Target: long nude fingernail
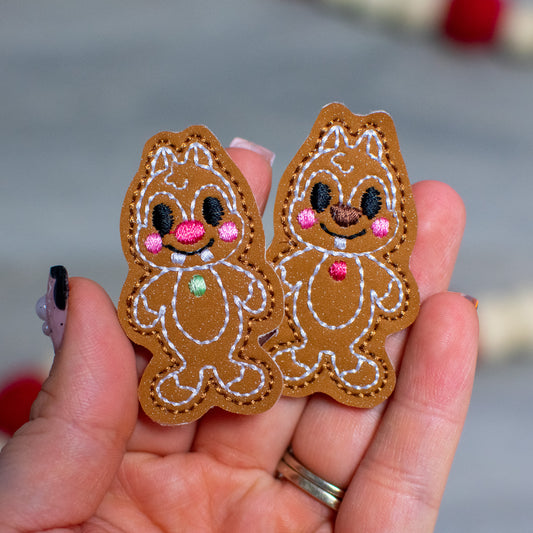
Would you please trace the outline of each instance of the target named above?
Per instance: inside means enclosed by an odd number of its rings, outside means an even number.
[[[256,153],[260,155],[272,166],[275,159],[275,153],[260,145],[254,143],[245,139],[239,137],[235,137],[228,146],[234,148],[242,148],[247,149]]]

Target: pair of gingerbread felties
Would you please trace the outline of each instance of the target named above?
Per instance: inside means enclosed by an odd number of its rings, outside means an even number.
[[[279,185],[275,209],[275,237],[265,256],[264,233],[259,213],[247,181],[210,131],[198,125],[179,133],[162,132],[146,143],[139,170],[128,190],[122,210],[121,225],[122,246],[130,267],[119,303],[119,318],[130,339],[153,353],[139,385],[139,398],[144,411],[154,420],[165,425],[195,421],[214,405],[238,414],[260,413],[272,407],[281,394],[302,396],[321,391],[348,405],[369,407],[386,399],[394,389],[395,375],[384,348],[385,336],[410,324],[416,315],[418,301],[417,288],[408,266],[416,231],[416,212],[392,121],[384,112],[363,117],[355,115],[338,103],[323,108],[310,135],[287,169]],[[261,348],[259,339],[269,337]]]

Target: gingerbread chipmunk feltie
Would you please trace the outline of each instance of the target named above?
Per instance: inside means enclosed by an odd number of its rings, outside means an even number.
[[[139,384],[139,399],[144,410],[154,421],[166,425],[187,423],[197,419],[214,405],[238,414],[254,414],[270,409],[280,396],[283,382],[280,371],[267,352],[260,347],[258,339],[278,327],[283,315],[283,290],[273,268],[265,259],[265,241],[261,219],[250,188],[238,168],[211,132],[203,126],[193,126],[180,133],[162,132],[150,139],[145,145],[140,167],[127,192],[121,213],[121,240],[129,271],[119,301],[118,312],[123,328],[132,341],[148,349],[153,354]]]
[[[278,189],[274,210],[274,238],[267,254],[282,282],[285,293],[285,317],[276,334],[267,341],[264,347],[280,367],[284,378],[284,395],[301,397],[320,391],[347,405],[371,408],[389,397],[395,387],[395,373],[385,350],[385,339],[390,334],[405,328],[413,322],[418,312],[419,300],[416,283],[409,269],[409,261],[416,237],[416,211],[405,166],[401,156],[393,121],[387,113],[378,112],[365,116],[353,115],[343,104],[330,104],[322,110],[309,136],[285,171]]]

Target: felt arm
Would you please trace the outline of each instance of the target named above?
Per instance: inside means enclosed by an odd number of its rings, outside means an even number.
[[[376,277],[380,279],[379,289],[371,289],[371,296],[372,301],[383,313],[392,314],[398,311],[405,299],[406,294],[405,287],[397,273],[393,270],[391,266],[386,265],[372,258],[373,264],[367,266],[375,270]]]
[[[164,277],[170,273],[163,273],[152,279],[146,284],[142,286],[134,300],[132,307],[132,314],[135,321],[141,328],[151,329],[155,327],[165,313],[166,307],[156,303],[156,296],[161,293],[167,281]]]
[[[227,273],[227,279],[232,279],[232,287],[233,297],[236,304],[251,314],[260,314],[265,310],[268,299],[268,293],[266,285],[266,281],[260,274],[253,271],[247,270],[237,265],[227,264],[228,269],[231,271]]]

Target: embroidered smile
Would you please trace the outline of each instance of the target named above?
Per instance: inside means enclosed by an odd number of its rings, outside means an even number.
[[[345,236],[347,235],[338,234],[328,229],[324,223],[320,223],[320,226],[323,231],[330,235],[334,237],[350,240],[364,235],[366,234],[366,229],[364,229],[357,233],[351,235]]]
[[[209,248],[213,245],[215,241],[212,237],[209,242],[204,246],[196,250],[192,251],[185,251],[179,250],[173,246],[172,245],[164,244],[163,246],[173,252],[184,255],[189,256],[200,254],[205,250]]]

